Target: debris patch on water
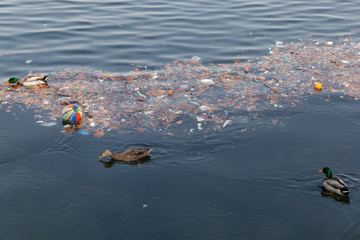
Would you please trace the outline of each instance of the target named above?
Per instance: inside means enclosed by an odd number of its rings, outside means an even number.
[[[230,125],[242,122],[248,123],[251,118],[258,117],[263,112],[293,108],[303,103],[308,96],[315,94],[329,96],[334,93],[351,96],[358,100],[360,93],[360,67],[360,45],[358,39],[347,38],[337,41],[324,41],[316,42],[309,39],[299,42],[284,43],[280,41],[276,41],[268,56],[264,56],[258,60],[236,61],[232,64],[202,65],[200,57],[195,56],[188,60],[170,63],[155,71],[139,66],[131,72],[123,74],[110,73],[83,68],[73,68],[51,73],[47,88],[13,88],[6,86],[4,79],[0,91],[0,108],[10,113],[14,104],[23,104],[26,109],[30,108],[36,113],[37,123],[43,126],[55,126],[56,122],[52,119],[61,118],[62,107],[68,104],[78,104],[83,110],[84,115],[80,134],[93,134],[99,138],[109,132],[124,133],[135,131],[157,131],[167,133],[166,129],[180,127],[185,123],[191,125],[186,129],[191,129],[190,133],[194,131],[218,131]],[[313,87],[318,82],[322,84],[321,93]],[[278,122],[269,120],[270,125]]]

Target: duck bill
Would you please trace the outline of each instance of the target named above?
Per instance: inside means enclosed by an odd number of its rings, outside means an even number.
[[[323,172],[323,170],[318,170],[318,172]]]
[[[8,82],[7,81],[6,86],[9,86],[11,84]]]
[[[105,155],[103,155],[99,157],[99,159],[105,157]]]

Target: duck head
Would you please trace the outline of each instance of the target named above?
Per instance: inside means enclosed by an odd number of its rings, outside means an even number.
[[[106,149],[103,153],[102,156],[98,157],[101,158],[102,158],[106,156],[112,156],[113,154],[111,150]]]
[[[332,171],[329,169],[331,168],[325,167],[321,170],[318,170],[318,172],[323,172],[329,180],[330,179],[332,178]]]
[[[6,84],[8,86],[15,86],[19,84],[20,84],[19,79],[15,77],[11,77]]]

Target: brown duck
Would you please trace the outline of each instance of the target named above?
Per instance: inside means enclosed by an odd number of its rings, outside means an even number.
[[[121,153],[114,153],[110,150],[108,150],[108,149],[103,152],[102,156],[98,157],[101,158],[107,156],[109,156],[114,160],[126,162],[132,162],[137,161],[144,158],[148,156],[152,150],[153,149],[134,148],[130,149],[129,149]]]

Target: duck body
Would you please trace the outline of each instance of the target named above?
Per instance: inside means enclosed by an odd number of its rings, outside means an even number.
[[[319,172],[323,172],[326,176],[322,181],[323,186],[330,192],[333,193],[343,196],[345,196],[349,195],[350,191],[348,187],[344,182],[342,179],[336,177],[332,177],[332,173],[330,169],[327,167],[326,167],[321,170],[317,171]]]
[[[102,156],[98,157],[101,158],[106,156],[110,156],[113,159],[119,161],[128,162],[132,162],[137,161],[144,158],[148,156],[152,150],[153,149],[136,148],[132,148],[120,153],[114,153],[110,150],[108,150],[108,149],[103,152]]]
[[[48,82],[49,75],[45,74],[40,74],[36,75],[30,75],[23,77],[25,78],[20,79],[13,77],[9,79],[7,84],[6,85],[14,87],[17,86],[21,85],[25,87],[33,87],[38,86],[47,85],[47,80]]]

